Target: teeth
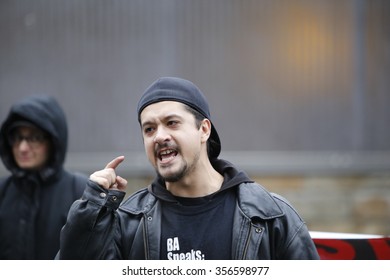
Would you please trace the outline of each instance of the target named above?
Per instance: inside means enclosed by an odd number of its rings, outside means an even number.
[[[167,155],[175,151],[171,150],[166,150],[164,151],[163,151],[159,154],[163,155]]]

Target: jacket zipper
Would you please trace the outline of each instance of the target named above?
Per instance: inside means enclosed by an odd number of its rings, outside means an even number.
[[[144,243],[144,247],[145,259],[147,260],[149,259],[148,252],[148,247],[147,230],[147,225],[146,227],[147,219],[147,215],[144,215],[143,235]]]
[[[244,260],[247,254],[247,253],[249,246],[251,236],[252,228],[252,223],[250,223],[249,231],[247,237],[246,243],[244,249],[243,256],[242,254],[242,259]]]

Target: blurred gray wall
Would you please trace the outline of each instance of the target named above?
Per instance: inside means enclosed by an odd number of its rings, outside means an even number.
[[[0,119],[4,120],[11,104],[25,96],[44,93],[56,96],[67,114],[69,125],[69,152],[67,166],[72,169],[89,172],[99,168],[114,156],[123,154],[128,158],[122,168],[130,175],[149,174],[136,115],[136,104],[144,89],[160,76],[178,76],[191,80],[199,86],[208,98],[214,122],[222,140],[223,151],[222,156],[233,161],[251,173],[280,174],[314,172],[388,172],[390,168],[390,109],[390,1],[384,0],[211,0],[0,0]],[[1,165],[0,174],[6,173]]]

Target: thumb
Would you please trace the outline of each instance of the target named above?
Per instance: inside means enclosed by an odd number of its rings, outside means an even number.
[[[119,176],[116,176],[116,179],[115,184],[110,187],[110,189],[113,189],[121,191],[125,191],[127,187],[127,182],[128,184],[127,180]]]

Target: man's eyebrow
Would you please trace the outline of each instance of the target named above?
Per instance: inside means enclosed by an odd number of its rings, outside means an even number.
[[[140,123],[140,126],[143,127],[149,124],[150,122],[147,121],[145,122]]]
[[[170,113],[162,117],[162,120],[165,121],[166,121],[173,118],[183,119],[183,116],[180,114],[174,113]],[[147,120],[143,122],[141,124],[142,127],[155,123],[153,120]]]
[[[182,115],[174,113],[173,113],[166,115],[163,119],[165,120],[173,118],[177,118],[182,119],[183,117]]]

